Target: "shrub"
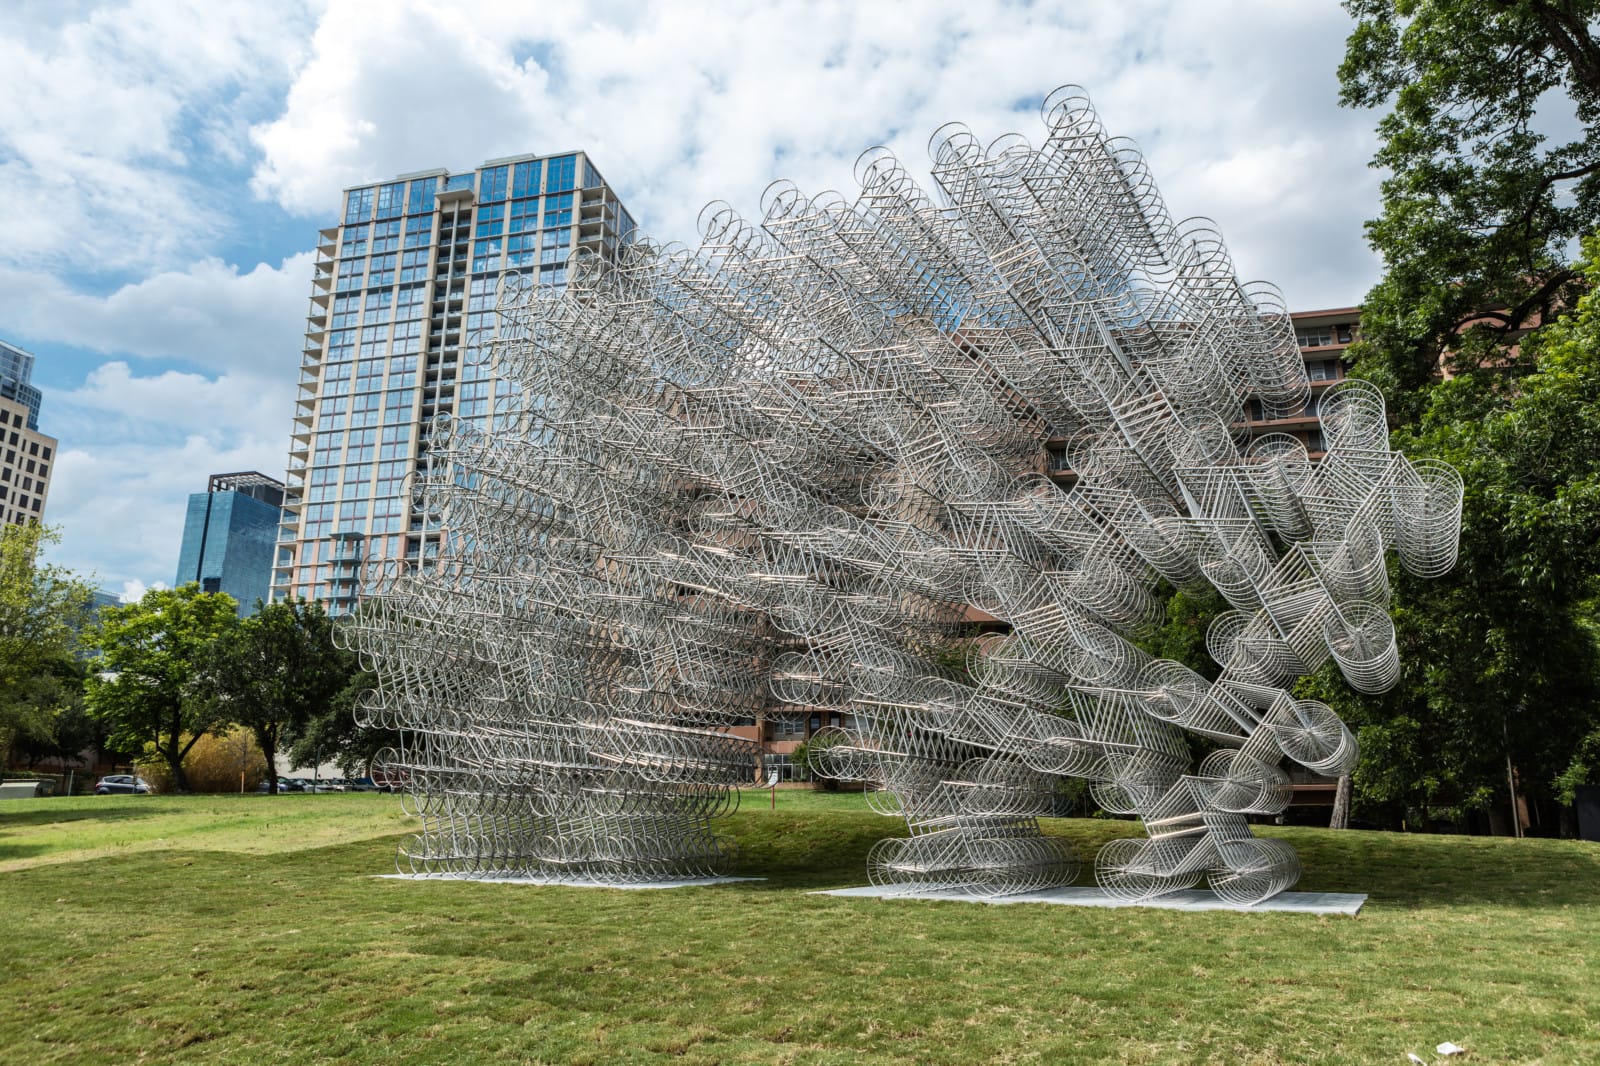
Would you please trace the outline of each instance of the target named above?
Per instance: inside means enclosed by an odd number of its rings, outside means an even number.
[[[221,734],[206,733],[193,746],[182,763],[192,793],[228,793],[241,791],[241,771],[244,776],[243,791],[251,791],[265,780],[268,772],[266,761],[251,731],[243,727],[234,727]],[[137,773],[145,778],[154,793],[169,793],[175,790],[173,777],[164,758],[156,752],[153,744],[147,744],[144,754],[135,764]]]

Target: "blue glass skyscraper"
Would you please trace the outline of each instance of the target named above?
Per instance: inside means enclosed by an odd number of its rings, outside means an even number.
[[[269,599],[275,545],[281,519],[284,484],[256,472],[212,475],[207,492],[190,495],[175,585],[198,582],[204,592],[224,592],[238,600],[241,617],[254,613],[257,601]]]

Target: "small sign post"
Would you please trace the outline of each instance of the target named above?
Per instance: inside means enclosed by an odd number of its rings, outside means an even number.
[[[770,809],[775,811],[776,787],[780,777],[779,771],[774,769],[769,772],[769,776],[767,784],[771,791],[771,802]]]

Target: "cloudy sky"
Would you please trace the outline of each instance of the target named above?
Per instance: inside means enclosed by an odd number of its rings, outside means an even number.
[[[924,174],[928,135],[947,120],[963,120],[985,139],[1014,131],[1036,137],[1040,99],[1063,82],[1086,86],[1108,130],[1142,147],[1174,216],[1207,215],[1221,226],[1242,277],[1276,282],[1296,310],[1355,304],[1378,275],[1360,227],[1378,209],[1371,115],[1338,108],[1335,71],[1350,22],[1334,2],[1186,0],[1011,4],[989,0],[703,3],[354,0],[347,2],[136,0],[127,3],[9,0],[0,42],[0,336],[38,355],[34,379],[45,391],[41,428],[62,441],[45,519],[64,533],[52,558],[121,593],[173,580],[186,500],[214,472],[254,469],[282,477],[316,231],[337,221],[341,188],[436,166],[461,172],[500,155],[585,149],[652,237],[692,242],[700,206],[717,198],[755,215],[763,187],[782,176],[809,190],[850,189],[852,162],[865,147],[884,143]]]

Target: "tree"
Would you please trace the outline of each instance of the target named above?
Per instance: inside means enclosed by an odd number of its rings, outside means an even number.
[[[269,767],[275,767],[276,754],[287,737],[306,726],[342,692],[359,669],[355,656],[334,646],[332,621],[317,602],[289,601],[263,605],[210,651],[204,681],[217,706],[217,716],[251,728]],[[277,792],[276,771],[268,774],[269,790]]]
[[[1383,256],[1387,272],[1363,304],[1361,354],[1364,372],[1390,394],[1392,412],[1409,421],[1421,413],[1426,392],[1447,352],[1463,367],[1517,361],[1517,338],[1574,305],[1583,280],[1570,262],[1573,244],[1600,226],[1600,44],[1593,32],[1600,0],[1345,0],[1356,22],[1339,75],[1344,105],[1391,109],[1377,123],[1382,145],[1372,163],[1391,172],[1382,184],[1383,215],[1367,224],[1370,244]],[[1552,144],[1547,132],[1568,123],[1580,134]]]
[[[15,702],[30,708],[27,727],[18,732],[12,744],[12,757],[21,759],[30,771],[44,760],[74,761],[87,749],[101,746],[104,736],[96,721],[89,717],[83,706],[83,690],[86,673],[84,664],[77,656],[65,655],[42,665],[39,672],[21,682],[20,686],[12,691]]]
[[[328,759],[336,762],[347,777],[367,777],[374,757],[386,748],[400,747],[399,730],[361,725],[358,708],[378,682],[375,674],[359,669],[322,710],[312,715],[297,731],[291,750],[291,757],[298,766]]]
[[[1387,270],[1364,304],[1355,372],[1384,388],[1400,450],[1452,462],[1466,481],[1460,563],[1441,581],[1396,576],[1396,628],[1405,667],[1399,687],[1382,697],[1360,698],[1325,685],[1319,693],[1361,728],[1360,805],[1403,811],[1507,803],[1507,761],[1536,796],[1558,794],[1557,777],[1570,782],[1580,739],[1594,729],[1600,670],[1595,631],[1597,504],[1600,313],[1586,294],[1600,278],[1592,245],[1586,262],[1573,260],[1572,245],[1600,227],[1600,42],[1594,35],[1600,0],[1346,0],[1357,21],[1340,73],[1343,103],[1390,110],[1378,123],[1381,145],[1373,164],[1387,169],[1381,217],[1367,227]],[[1565,124],[1576,132],[1554,140],[1546,135]]]
[[[93,588],[64,568],[39,564],[41,549],[60,540],[54,530],[35,524],[8,524],[0,527],[0,755],[7,754],[18,740],[45,741],[53,734],[55,715],[75,699],[75,688],[69,667],[78,632],[88,618],[93,596]]]
[[[1381,697],[1359,698],[1324,688],[1313,694],[1345,710],[1359,728],[1364,758],[1356,780],[1367,803],[1424,811],[1440,806],[1478,807],[1508,801],[1507,758],[1516,765],[1528,793],[1557,800],[1588,772],[1572,772],[1581,739],[1600,727],[1600,655],[1595,626],[1600,550],[1600,293],[1589,292],[1565,318],[1532,334],[1524,341],[1531,367],[1511,388],[1493,373],[1469,373],[1432,386],[1420,424],[1395,430],[1394,441],[1403,451],[1446,459],[1462,473],[1465,485],[1460,562],[1450,574],[1434,582],[1396,576],[1396,626],[1404,667],[1400,686]],[[1600,240],[1587,244],[1592,258],[1574,267],[1591,284],[1600,281]]]
[[[1212,680],[1220,673],[1220,666],[1211,657],[1206,645],[1206,634],[1211,624],[1218,615],[1229,610],[1230,606],[1220,593],[1211,587],[1190,591],[1176,590],[1163,582],[1157,594],[1165,593],[1166,617],[1160,626],[1138,642],[1139,647],[1154,658],[1174,660]]]
[[[84,632],[84,646],[99,654],[84,694],[90,713],[106,724],[110,743],[122,750],[141,751],[148,742],[167,765],[179,792],[190,790],[182,760],[203,734],[227,722],[221,704],[197,683],[207,669],[207,656],[238,631],[237,603],[225,593],[203,593],[193,582],[176,589],[149,589],[138,603],[102,610],[98,622]]]

